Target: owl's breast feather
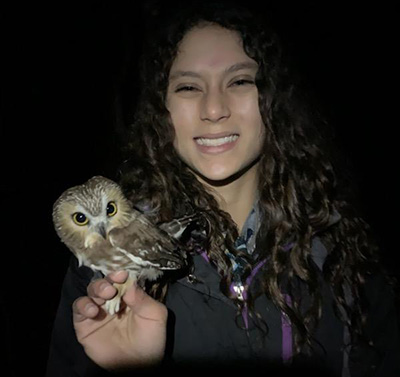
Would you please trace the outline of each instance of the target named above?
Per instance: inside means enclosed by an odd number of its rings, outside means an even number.
[[[98,233],[97,232],[93,232],[86,236],[84,244],[85,249],[86,248],[93,248],[97,243],[104,242],[104,238]]]

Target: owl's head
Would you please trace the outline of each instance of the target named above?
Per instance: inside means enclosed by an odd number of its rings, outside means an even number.
[[[77,250],[90,247],[97,243],[106,240],[110,230],[117,227],[122,227],[128,224],[132,211],[129,201],[125,198],[119,185],[109,179],[99,176],[95,176],[83,184],[78,186],[73,187],[67,190],[58,198],[53,207],[53,220],[57,233],[61,239],[75,254]]]

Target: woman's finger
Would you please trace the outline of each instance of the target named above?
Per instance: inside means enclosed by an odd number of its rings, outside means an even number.
[[[106,279],[98,279],[100,280],[95,280],[90,283],[87,288],[87,290],[88,296],[94,299],[108,300],[113,298],[116,294],[117,292],[116,288],[113,286],[111,282]],[[98,304],[102,304],[102,302],[97,301]]]
[[[91,318],[95,318],[98,314],[100,309],[99,308],[92,300],[92,299],[86,296],[84,296],[75,300],[72,306],[73,314],[73,318],[74,322],[80,322],[86,319]]]
[[[106,276],[106,279],[112,283],[116,283],[121,284],[125,283],[129,276],[129,273],[126,271],[120,270],[122,271],[116,271],[111,273]]]
[[[151,319],[162,321],[166,321],[168,313],[166,307],[146,294],[143,289],[135,284],[129,288],[123,297],[123,300],[134,313],[142,318]]]

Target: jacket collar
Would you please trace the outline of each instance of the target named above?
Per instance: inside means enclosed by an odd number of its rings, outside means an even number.
[[[231,306],[235,306],[234,302],[224,295],[220,289],[221,276],[217,271],[210,263],[205,253],[198,255],[194,255],[193,260],[194,272],[183,279],[178,280],[178,283],[200,292],[211,297],[216,298],[226,303]],[[247,250],[251,252],[255,251],[255,244],[256,232],[259,228],[261,223],[261,213],[257,202],[250,213],[246,221],[241,234],[236,243],[239,250]],[[311,248],[311,255],[314,262],[318,268],[322,271],[324,263],[328,253],[326,248],[317,233],[313,238]],[[333,211],[328,226],[331,226],[340,221],[341,217],[337,211]],[[287,245],[287,251],[290,252],[292,245]]]
[[[236,307],[235,303],[221,292],[220,286],[221,280],[221,276],[215,267],[202,255],[193,255],[193,273],[177,281],[177,283],[199,292],[206,296],[214,298],[224,302],[230,306]]]

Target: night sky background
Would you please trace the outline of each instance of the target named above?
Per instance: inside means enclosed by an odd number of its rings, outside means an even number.
[[[119,142],[124,130],[116,120],[122,114],[115,110],[115,86],[119,82],[122,68],[128,62],[134,67],[141,48],[144,22],[154,10],[153,1],[103,1],[24,3],[3,9],[1,16],[2,36],[1,172],[1,228],[3,241],[1,247],[1,341],[8,365],[15,374],[22,370],[44,373],[49,341],[62,283],[70,255],[55,234],[51,220],[52,205],[62,191],[97,174],[114,178],[120,161]],[[333,2],[298,2],[266,1],[266,11],[274,13],[278,31],[292,53],[294,65],[308,81],[336,130],[339,145],[353,169],[354,181],[359,188],[358,198],[367,220],[373,228],[387,264],[399,276],[395,262],[398,250],[399,214],[398,121],[397,70],[395,60],[396,49],[394,12],[382,3],[349,7]],[[129,99],[134,105],[138,84],[137,79],[130,77],[128,82],[131,92]]]

